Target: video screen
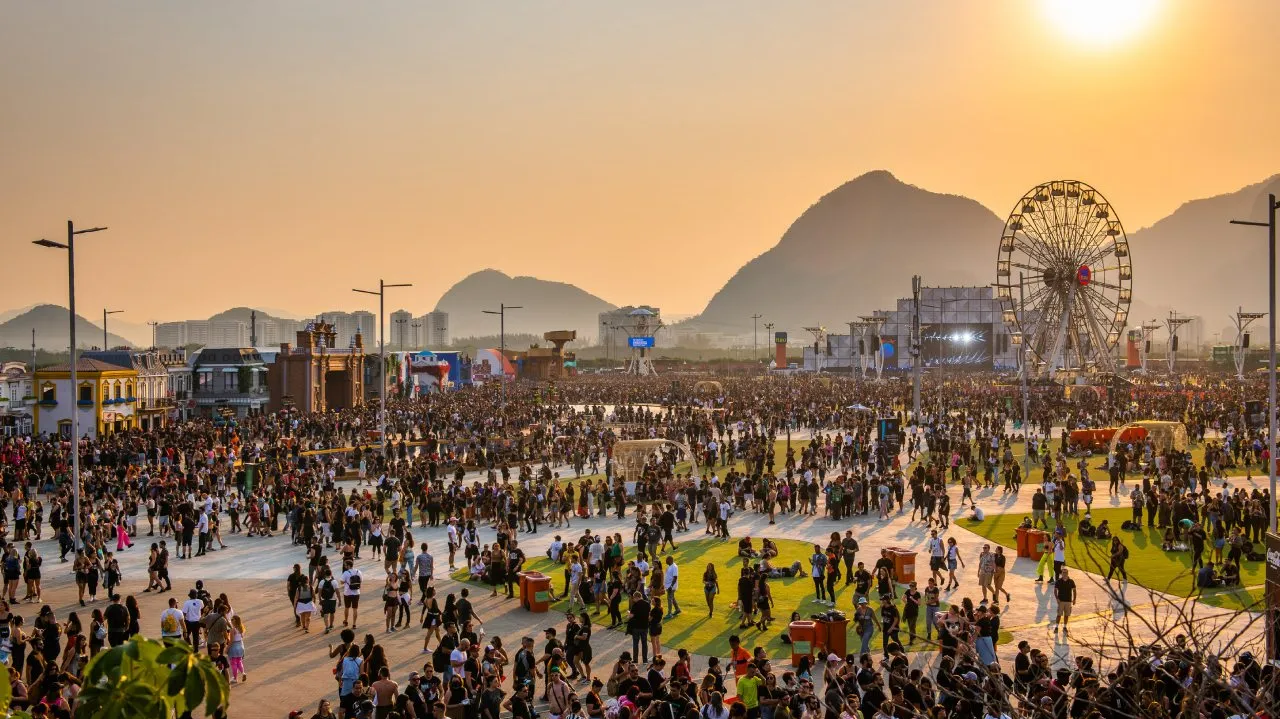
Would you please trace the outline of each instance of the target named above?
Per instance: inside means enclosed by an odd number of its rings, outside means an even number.
[[[987,370],[993,367],[992,335],[991,326],[982,324],[949,323],[938,325],[927,325],[921,328],[921,353],[923,365],[929,367],[982,370]]]

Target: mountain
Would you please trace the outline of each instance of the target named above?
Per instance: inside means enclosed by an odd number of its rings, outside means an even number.
[[[1186,202],[1171,214],[1148,227],[1129,233],[1134,271],[1133,289],[1135,305],[1130,324],[1135,326],[1144,320],[1163,319],[1171,308],[1185,314],[1201,316],[1208,327],[1218,327],[1229,321],[1241,305],[1246,312],[1264,312],[1268,310],[1267,233],[1265,228],[1230,225],[1229,220],[1236,219],[1267,222],[1267,193],[1280,194],[1280,174],[1228,194]],[[1152,315],[1138,315],[1138,300],[1153,309]]]
[[[511,277],[492,268],[470,274],[446,291],[437,303],[435,309],[449,313],[449,335],[454,339],[495,334],[499,324],[499,317],[483,314],[483,310],[498,310],[500,304],[522,306],[507,313],[505,327],[507,333],[527,333],[541,336],[545,331],[565,329],[577,330],[580,342],[589,341],[597,334],[598,314],[615,308],[612,304],[573,285],[525,276]]]
[[[69,343],[69,326],[67,309],[56,305],[38,305],[0,324],[0,347],[29,348],[32,340],[31,331],[35,328],[37,348],[52,351],[65,351]],[[76,322],[77,344],[81,349],[102,344],[102,328],[79,315]],[[112,347],[131,344],[124,338],[111,332],[108,338]]]
[[[224,321],[228,320],[241,322],[248,326],[250,322],[251,315],[256,311],[256,319],[260,322],[267,320],[278,320],[286,318],[274,316],[263,309],[250,308],[241,306],[233,308],[220,312],[209,317],[209,321]]]
[[[1004,221],[973,199],[931,192],[902,182],[887,171],[873,171],[848,182],[825,195],[792,223],[776,246],[744,265],[711,299],[706,309],[688,324],[702,331],[751,331],[751,313],[759,312],[778,329],[798,333],[803,326],[823,325],[834,330],[874,309],[892,308],[896,299],[910,296],[912,274],[920,274],[927,286],[987,285],[994,280],[996,252]]]
[[[3,323],[28,311],[37,306],[33,304],[23,307],[0,312],[0,323]]]

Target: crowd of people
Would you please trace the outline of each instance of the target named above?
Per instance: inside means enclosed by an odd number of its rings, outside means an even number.
[[[1112,543],[1111,562],[1124,581],[1128,548],[1113,529],[1088,522],[1099,471],[1109,473],[1110,494],[1128,492],[1137,522],[1170,530],[1170,551],[1192,551],[1201,586],[1215,586],[1255,555],[1272,497],[1223,484],[1224,470],[1265,464],[1264,435],[1244,420],[1243,403],[1258,387],[1209,382],[1136,386],[1104,396],[1035,389],[1027,427],[1010,415],[1011,388],[994,377],[969,376],[926,383],[922,416],[909,415],[910,388],[818,378],[730,378],[710,393],[689,380],[582,377],[550,387],[516,387],[501,404],[493,386],[389,402],[388,442],[381,447],[363,444],[378,420],[372,406],[310,415],[288,412],[227,420],[197,419],[148,432],[126,432],[74,442],[59,437],[9,438],[0,443],[0,518],[6,603],[0,603],[0,657],[9,660],[19,701],[57,716],[70,712],[88,659],[137,633],[190,641],[234,681],[245,681],[246,626],[225,593],[214,598],[201,581],[150,621],[124,593],[119,554],[149,551],[144,592],[172,592],[169,565],[246,543],[287,535],[300,558],[286,584],[297,631],[339,635],[329,650],[338,691],[313,716],[481,719],[532,719],[543,709],[555,719],[799,718],[1087,716],[1118,710],[1136,716],[1183,716],[1190,700],[1205,717],[1253,711],[1270,685],[1271,669],[1241,654],[1231,669],[1185,648],[1155,646],[1114,666],[1049,667],[1047,656],[1030,647],[1005,667],[997,655],[1006,561],[1001,546],[964,558],[950,531],[953,491],[979,515],[972,491],[1000,486],[1015,494],[1030,480],[1013,450],[1026,445],[1043,480],[1033,495],[1031,523],[1056,535],[1051,559],[1058,627],[1066,631],[1076,587],[1057,542],[1066,543],[1064,517]],[[741,628],[773,633],[792,607],[775,608],[769,581],[803,573],[813,580],[816,601],[833,607],[839,582],[854,588],[847,610],[861,651],[791,668],[735,637],[726,671],[713,656],[700,680],[687,650],[663,648],[663,623],[689,609],[675,601],[681,570],[670,552],[693,535],[731,539],[730,525],[744,513],[779,522],[820,516],[838,529],[806,558],[782,561],[770,540],[738,546],[745,565],[735,581]],[[555,534],[547,556],[564,567],[555,593],[569,602],[564,627],[549,627],[540,651],[531,637],[488,636],[467,587],[436,576],[437,560],[494,594],[516,597],[517,576],[527,561],[522,536]],[[1096,427],[1139,417],[1179,418],[1197,440],[1212,434],[1202,465],[1145,441],[1124,446],[1103,468],[1050,441],[1050,426]],[[857,519],[906,513],[929,537],[926,585],[898,584],[892,560],[858,563]],[[42,548],[58,554],[88,615],[57,619],[42,601]],[[421,630],[426,660],[400,687],[370,623],[384,634]],[[612,448],[626,439],[669,439],[676,444],[624,478],[616,471]],[[592,636],[613,628],[630,635],[632,650],[593,667]],[[630,509],[636,525],[629,533],[570,532],[583,517],[625,517]],[[712,564],[697,574],[711,617],[723,581]],[[68,480],[70,451],[80,452],[82,491],[77,519]],[[981,602],[958,596],[968,562],[974,565]],[[876,432],[878,416],[899,418],[903,432],[887,440]],[[941,657],[928,675],[906,654],[923,649]],[[29,628],[13,609],[24,601],[41,606]],[[425,533],[442,529],[445,541],[424,542]],[[870,650],[875,632],[882,634],[879,659]]]

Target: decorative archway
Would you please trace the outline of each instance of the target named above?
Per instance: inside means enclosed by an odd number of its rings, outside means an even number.
[[[623,440],[616,443],[613,447],[614,476],[625,481],[635,481],[639,479],[649,458],[667,446],[672,446],[680,450],[691,462],[693,475],[698,475],[698,465],[696,455],[686,443],[665,439],[649,439],[647,440]]]
[[[1185,451],[1189,445],[1189,438],[1184,424],[1180,422],[1166,421],[1138,421],[1125,424],[1116,430],[1109,445],[1108,456],[1113,456],[1120,441],[1125,431],[1130,428],[1141,428],[1147,431],[1147,438],[1151,439],[1156,453],[1160,453],[1168,449]]]

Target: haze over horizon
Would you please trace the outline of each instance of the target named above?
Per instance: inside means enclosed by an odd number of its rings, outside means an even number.
[[[776,244],[790,223],[828,191],[865,172],[882,169],[926,190],[970,196],[1003,218],[1025,190],[1042,181],[1073,177],[1093,184],[1112,202],[1130,233],[1163,218],[1185,201],[1234,191],[1280,172],[1275,30],[1280,26],[1280,2],[1163,0],[1146,25],[1119,42],[1094,44],[1062,32],[1039,2],[934,3],[662,1],[637,5],[576,1],[495,6],[449,3],[174,4],[130,0],[114,3],[14,3],[0,28],[0,84],[8,101],[0,180],[7,202],[0,223],[7,272],[0,309],[67,301],[62,257],[28,243],[41,236],[60,240],[67,218],[112,230],[83,239],[78,250],[78,308],[88,319],[107,304],[135,322],[203,317],[233,306],[279,307],[298,315],[333,309],[376,309],[349,288],[376,286],[379,277],[416,286],[388,297],[388,306],[426,312],[453,283],[482,268],[570,283],[616,304],[658,304],[666,313],[695,314],[740,266]],[[972,251],[993,258],[998,237]]]

